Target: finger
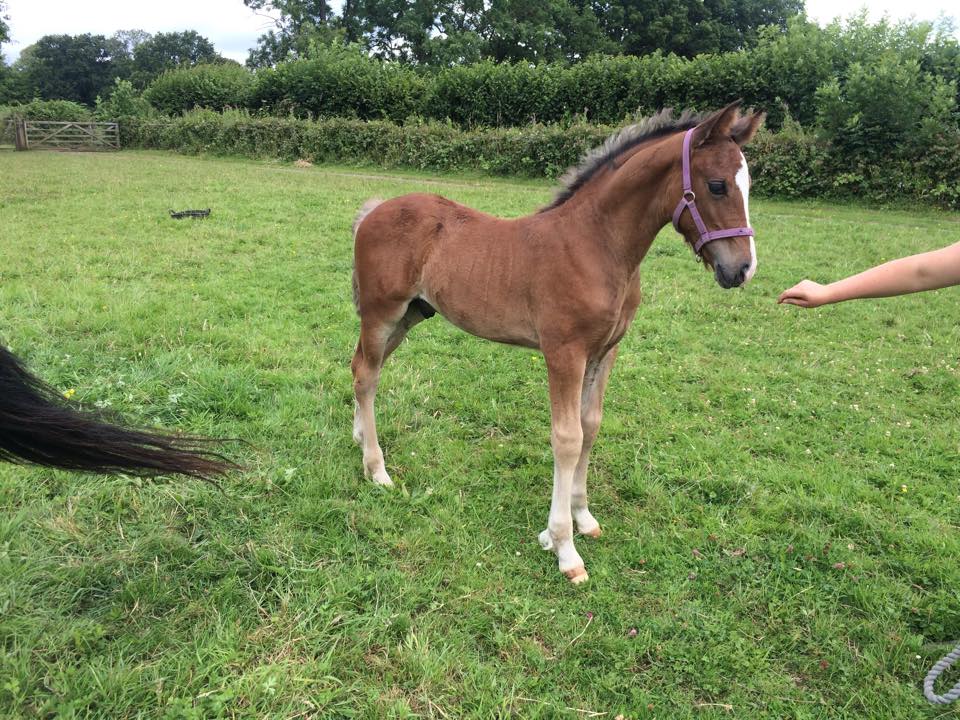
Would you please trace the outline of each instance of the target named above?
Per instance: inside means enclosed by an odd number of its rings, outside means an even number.
[[[809,303],[806,299],[799,297],[788,297],[781,300],[781,304],[788,304],[806,308],[809,307]]]

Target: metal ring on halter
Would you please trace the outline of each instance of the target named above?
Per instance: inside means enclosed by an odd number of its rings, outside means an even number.
[[[693,203],[696,199],[696,193],[692,190],[685,190],[683,194],[683,198],[689,203]]]

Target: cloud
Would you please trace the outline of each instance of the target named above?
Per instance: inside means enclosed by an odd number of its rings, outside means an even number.
[[[912,0],[908,3],[897,0],[872,0],[869,4],[863,0],[806,0],[805,7],[808,17],[822,25],[838,18],[845,19],[857,13],[864,8],[868,8],[868,20],[875,22],[886,16],[895,21],[914,19],[918,21],[935,21],[941,16],[958,16],[955,3],[942,0]]]
[[[82,3],[71,0],[7,0],[11,40],[3,49],[7,61],[12,62],[25,47],[47,34],[100,34],[108,36],[119,30],[141,29],[151,33],[194,30],[210,40],[221,54],[241,62],[246,59],[248,49],[255,46],[257,38],[270,27],[269,19],[255,14],[239,0],[166,0],[160,2],[141,2],[126,0],[86,0]]]

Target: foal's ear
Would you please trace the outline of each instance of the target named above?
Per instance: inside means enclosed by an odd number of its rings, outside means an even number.
[[[749,143],[763,123],[767,114],[763,112],[756,112],[739,118],[733,125],[731,129],[730,136],[738,145],[742,147]]]
[[[695,127],[693,138],[694,147],[700,146],[713,139],[724,139],[729,137],[732,128],[739,117],[739,107],[743,101],[737,100],[712,115]]]

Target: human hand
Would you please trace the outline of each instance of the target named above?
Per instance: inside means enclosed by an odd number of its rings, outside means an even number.
[[[779,297],[778,304],[791,304],[807,308],[817,307],[830,302],[829,295],[826,287],[818,283],[808,280],[804,280],[789,289],[784,291]]]

